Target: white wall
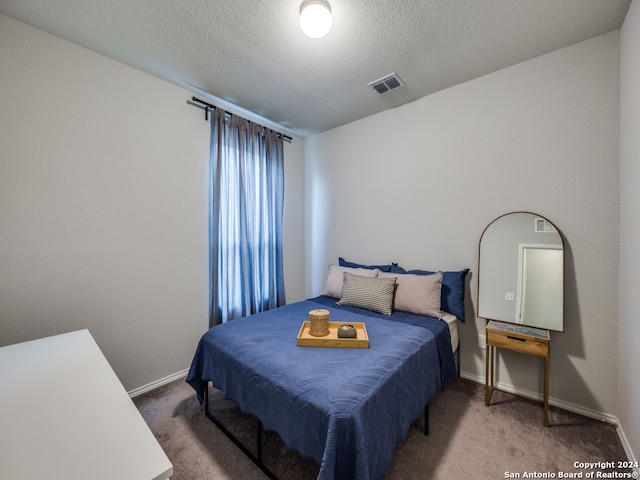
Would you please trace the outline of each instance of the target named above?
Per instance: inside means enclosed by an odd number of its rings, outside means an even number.
[[[133,390],[188,368],[198,340],[208,325],[208,277],[207,189],[209,126],[202,111],[186,104],[192,93],[0,14],[0,346],[88,327],[127,390]],[[291,298],[300,297],[303,280],[302,195],[297,186],[303,181],[303,140],[285,146],[287,204],[285,208],[285,243],[290,253],[284,264]]]
[[[342,256],[359,263],[397,262],[403,267],[450,270],[471,267],[466,325],[461,325],[463,375],[484,380],[484,351],[477,348],[477,334],[484,332],[484,319],[474,319],[477,290],[478,241],[485,226],[496,217],[509,211],[524,210],[539,213],[553,221],[566,236],[566,304],[565,333],[552,333],[550,394],[554,402],[600,415],[616,414],[616,370],[618,270],[618,124],[619,120],[618,93],[618,32],[612,32],[429,96],[399,107],[312,137],[306,140],[307,184],[307,295],[321,293],[327,266]],[[539,394],[542,379],[541,362],[536,358],[506,353],[500,369],[500,382],[524,392]]]
[[[637,366],[638,354],[640,350],[640,322],[638,321],[637,300],[640,296],[640,252],[640,219],[638,212],[640,205],[640,142],[640,61],[640,1],[634,0],[629,9],[622,28],[620,42],[621,83],[620,92],[621,110],[620,133],[620,267],[620,312],[618,338],[618,391],[618,415],[629,445],[637,455],[640,451],[640,409],[637,402],[640,397],[640,370]]]
[[[305,213],[304,204],[304,177],[305,173],[304,150],[305,140],[295,136],[291,143],[284,143],[285,174],[285,200],[283,224],[283,244],[286,302],[291,303],[305,299],[304,273],[305,269],[304,217]]]

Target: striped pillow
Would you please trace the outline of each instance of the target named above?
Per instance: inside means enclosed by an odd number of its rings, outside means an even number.
[[[368,278],[344,272],[343,277],[342,297],[336,304],[346,306],[353,306],[388,315],[392,315],[393,300],[396,281],[396,277],[386,278]]]

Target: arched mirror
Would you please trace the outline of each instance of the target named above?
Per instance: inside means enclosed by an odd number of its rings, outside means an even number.
[[[553,223],[541,215],[528,212],[512,212],[499,217],[488,225],[481,236],[479,250],[478,317],[557,331],[564,331],[563,315],[564,245],[561,233]]]

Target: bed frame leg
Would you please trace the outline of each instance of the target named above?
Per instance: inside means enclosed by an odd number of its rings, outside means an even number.
[[[425,406],[424,417],[424,435],[427,436],[429,435],[429,404],[428,402]]]
[[[263,427],[261,422],[258,418],[257,437],[257,457],[249,450],[228,430],[212,415],[209,409],[209,385],[208,382],[204,390],[204,403],[205,415],[258,467],[270,480],[278,480],[276,476],[265,466],[262,460],[262,449]]]

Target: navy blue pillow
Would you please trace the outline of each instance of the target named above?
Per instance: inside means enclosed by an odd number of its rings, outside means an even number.
[[[339,266],[353,268],[377,269],[378,269],[384,272],[390,272],[393,265],[364,265],[346,261],[343,257],[339,257]]]
[[[465,279],[469,269],[467,268],[460,271],[451,271],[443,272],[443,276],[441,294],[441,310],[448,312],[456,316],[461,322],[465,323],[465,310],[464,306],[465,290]],[[413,270],[407,271],[396,264],[392,264],[391,273],[405,274],[428,275],[436,273],[432,271],[418,270]]]

